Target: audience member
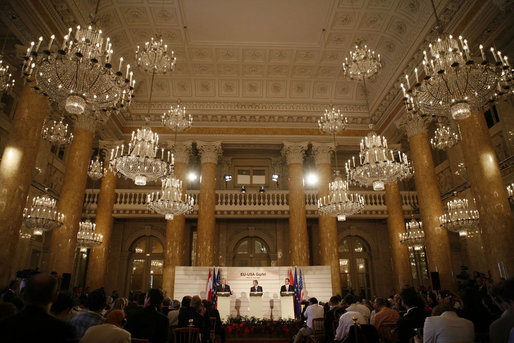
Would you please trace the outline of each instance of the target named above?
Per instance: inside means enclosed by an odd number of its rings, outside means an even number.
[[[148,292],[145,299],[144,307],[127,316],[127,324],[126,329],[131,333],[133,338],[148,339],[152,343],[165,343],[167,340],[169,323],[167,317],[160,312],[161,305],[164,297],[161,290],[152,288]]]
[[[106,318],[105,323],[91,327],[87,330],[84,336],[80,341],[80,343],[131,343],[131,334],[127,331],[123,329],[126,321],[124,311],[118,309],[110,311]]]
[[[77,338],[80,339],[84,335],[88,328],[97,325],[103,324],[105,320],[101,313],[105,309],[106,305],[107,298],[104,289],[97,289],[92,292],[88,294],[87,301],[87,312],[82,312],[73,317],[70,322],[77,330]]]
[[[180,309],[181,308],[180,303],[178,300],[173,300],[172,305],[170,312],[168,312],[169,325],[173,328],[178,327],[178,321]]]
[[[349,306],[345,309],[348,311],[361,313],[364,317],[367,323],[369,322],[370,314],[370,309],[366,306],[358,302],[356,297],[350,294],[347,294],[343,299],[343,303]]]
[[[172,301],[170,297],[165,297],[162,303],[161,310],[161,311],[166,317],[168,314],[168,313],[170,310],[171,303]]]
[[[24,293],[25,307],[21,312],[14,316],[6,319],[0,322],[0,330],[2,341],[11,343],[42,342],[51,342],[55,343],[62,342],[77,342],[75,331],[72,325],[56,318],[49,314],[51,304],[57,299],[58,293],[58,281],[53,277],[48,274],[36,274],[27,281]]]
[[[470,343],[474,342],[474,327],[472,321],[458,317],[454,309],[446,304],[440,304],[435,306],[432,312],[432,316],[426,318],[423,331],[423,342],[432,343],[440,342],[450,343],[455,342]]]
[[[400,294],[400,296],[403,306],[405,306],[407,310],[405,314],[397,322],[396,332],[400,343],[409,343],[410,339],[416,336],[416,331],[422,336],[421,332],[423,327],[426,316],[423,300],[415,290],[413,287],[403,288]]]
[[[514,278],[511,278],[504,281],[495,287],[492,292],[495,297],[495,300],[499,308],[504,311],[500,318],[491,323],[489,330],[490,341],[493,343],[501,343],[508,342],[509,336],[511,331],[514,326]]]
[[[225,343],[226,338],[225,337],[225,332],[223,327],[222,324],[219,311],[215,308],[214,307],[212,302],[210,301],[205,300],[204,299],[203,304],[206,309],[206,313],[205,315],[209,320],[209,324],[210,322],[210,318],[216,318],[215,327],[214,326],[215,334],[215,335],[220,337],[222,343]],[[211,331],[214,328],[210,327]]]
[[[348,311],[340,316],[337,328],[336,330],[335,341],[340,342],[344,341],[344,340],[348,335],[350,329],[354,323],[354,318],[356,318],[358,324],[368,324],[366,319],[361,312],[352,311]]]
[[[334,325],[334,321],[338,320],[339,315],[338,310],[341,309],[340,298],[336,296],[332,296],[327,304],[326,310],[324,314],[324,322],[325,334],[327,342],[334,340],[335,334]]]
[[[55,317],[64,321],[69,322],[72,317],[72,310],[74,305],[73,298],[71,294],[67,292],[61,292],[58,296],[56,301],[52,305],[50,309],[50,313]]]
[[[305,310],[304,315],[306,319],[306,327],[301,328],[294,338],[294,343],[298,343],[303,342],[305,337],[311,335],[313,332],[313,320],[319,318],[324,318],[324,312],[323,307],[318,304],[318,300],[313,297],[309,299],[309,304]]]
[[[18,292],[19,288],[20,285],[18,280],[14,278],[14,280],[9,281],[7,290],[3,293],[2,292],[1,299],[5,302],[14,304],[17,310],[17,311],[21,311],[23,309],[24,305],[23,301],[19,296],[17,292]]]
[[[375,299],[374,305],[375,311],[374,319],[371,324],[375,326],[380,333],[380,328],[385,325],[391,325],[396,323],[400,317],[398,312],[388,307],[388,301],[384,298],[380,298]]]

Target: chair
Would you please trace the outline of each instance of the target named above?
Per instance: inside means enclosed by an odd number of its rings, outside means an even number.
[[[315,318],[312,323],[313,327],[313,333],[310,335],[305,338],[307,338],[307,342],[320,343],[324,342],[325,338],[324,325],[324,318]]]
[[[216,327],[217,321],[216,317],[209,317],[210,325],[210,340],[211,342],[215,342],[216,332]]]
[[[359,324],[357,325],[352,325],[349,332],[347,337],[344,339],[344,343],[379,343],[379,338],[377,329],[373,325],[365,324]]]
[[[379,326],[378,333],[381,342],[386,343],[390,343],[397,342],[398,340],[397,334],[392,331],[396,328],[396,323],[386,323]]]
[[[199,339],[200,329],[191,327],[186,327],[184,328],[179,328],[175,329],[174,333],[175,343],[198,343]]]
[[[148,343],[151,342],[147,339],[133,338],[132,338],[131,341],[131,343]]]

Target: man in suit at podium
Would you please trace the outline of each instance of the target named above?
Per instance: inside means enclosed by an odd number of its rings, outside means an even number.
[[[253,287],[251,287],[250,292],[261,292],[261,293],[263,292],[263,288],[262,287],[258,285],[258,281],[257,280],[253,280]]]
[[[285,284],[281,286],[281,290],[280,291],[281,293],[286,292],[293,292],[294,290],[293,286],[290,285],[290,281],[287,277],[285,280]]]
[[[232,294],[232,292],[229,285],[226,284],[226,279],[222,279],[221,284],[216,286],[216,292],[230,292],[228,293]]]

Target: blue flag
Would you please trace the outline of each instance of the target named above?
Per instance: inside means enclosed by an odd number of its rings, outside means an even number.
[[[302,317],[301,316],[301,309],[300,298],[299,285],[298,283],[297,270],[295,266],[294,283],[293,285],[294,289],[294,302],[295,316],[298,318]]]
[[[215,268],[213,268],[212,288],[212,302],[216,309],[217,301],[217,296],[216,292],[217,284],[217,280]],[[218,268],[218,272],[219,274],[219,270]]]
[[[300,302],[304,300],[303,282],[303,278],[301,268],[300,270],[299,287],[299,296]]]

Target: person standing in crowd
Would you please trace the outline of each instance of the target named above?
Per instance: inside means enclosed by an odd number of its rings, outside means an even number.
[[[421,336],[421,331],[423,327],[426,316],[423,300],[413,287],[403,288],[400,294],[400,297],[403,305],[407,310],[405,314],[396,322],[396,331],[400,343],[409,343],[410,339],[417,335],[417,333]]]
[[[74,327],[70,324],[56,318],[49,314],[50,306],[58,298],[58,281],[53,277],[48,274],[36,274],[27,281],[24,292],[25,308],[19,313],[0,322],[0,338],[2,342],[17,343],[35,342],[70,343],[78,342]]]
[[[147,339],[152,343],[165,343],[167,340],[169,323],[167,317],[160,312],[161,305],[164,298],[162,291],[158,289],[153,288],[148,291],[146,295],[144,307],[131,314],[127,318],[127,323],[126,330],[130,332],[134,338]]]
[[[514,278],[509,278],[496,286],[493,290],[493,295],[498,306],[503,312],[500,318],[491,323],[489,330],[490,339],[492,343],[497,343],[512,342],[508,340],[511,331],[514,327]]]
[[[131,343],[131,334],[127,331],[123,329],[126,321],[125,314],[122,310],[112,310],[106,317],[105,323],[91,327],[87,331],[79,343]]]
[[[469,320],[459,317],[453,308],[445,304],[441,304],[434,307],[431,317],[427,317],[424,324],[423,335],[423,342],[426,343],[458,342],[465,343],[470,343],[474,342],[474,328],[473,323]]]
[[[77,333],[77,338],[80,339],[84,335],[88,328],[97,325],[103,324],[105,320],[103,316],[102,317],[102,312],[105,308],[107,304],[107,298],[104,290],[101,288],[95,290],[88,294],[87,303],[88,311],[80,313],[73,317],[70,322],[76,329]]]
[[[307,321],[307,326],[300,329],[296,335],[294,339],[294,343],[298,343],[303,342],[305,337],[311,335],[313,332],[313,320],[319,318],[324,318],[324,312],[323,307],[318,304],[318,300],[313,297],[309,299],[309,305],[306,309],[304,313],[305,317]]]

